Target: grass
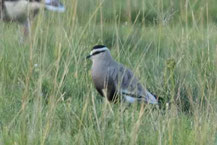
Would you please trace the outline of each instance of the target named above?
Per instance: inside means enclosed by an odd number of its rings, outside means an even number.
[[[202,144],[217,145],[217,140],[217,107],[216,103],[217,99],[217,83],[216,74],[217,70],[216,63],[217,59],[216,44],[217,34],[215,1],[190,0],[173,2],[168,0],[144,1],[139,0],[131,1],[116,0],[112,1],[93,0],[93,1],[73,0],[64,2],[68,10],[62,14],[41,11],[33,24],[31,38],[22,43],[20,37],[19,25],[0,22],[0,145],[59,144],[143,144],[154,145],[158,144],[175,145],[180,144],[184,145]],[[153,110],[151,106],[143,106],[134,104],[123,113],[124,104],[115,104],[109,103],[97,93],[93,86],[90,74],[91,62],[84,60],[86,56],[95,44],[104,44],[109,47],[114,58],[133,70],[140,80],[152,92],[172,102],[171,107],[166,110]]]

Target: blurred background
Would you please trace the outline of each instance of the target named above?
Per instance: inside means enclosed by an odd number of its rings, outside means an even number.
[[[42,10],[33,22],[31,36],[26,40],[22,40],[22,34],[17,23],[6,23],[0,22],[0,145],[19,144],[115,144],[190,144],[217,144],[217,113],[217,91],[216,45],[217,35],[217,1],[213,0],[123,0],[63,0],[66,10],[63,14]],[[153,107],[141,108],[141,105],[133,105],[124,112],[120,111],[123,106],[109,103],[98,95],[93,86],[90,74],[91,62],[85,60],[91,49],[95,44],[103,44],[109,47],[114,58],[134,71],[143,84],[152,92],[162,97],[168,102],[172,102],[170,107],[165,110],[150,109]]]

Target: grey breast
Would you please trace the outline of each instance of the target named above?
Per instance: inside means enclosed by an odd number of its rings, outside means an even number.
[[[113,101],[116,93],[117,92],[114,80],[110,74],[109,74],[111,66],[115,67],[115,61],[114,63],[112,59],[111,61],[101,61],[97,62],[92,65],[91,74],[92,72],[92,78],[96,89],[100,94],[101,96],[108,97],[106,98],[110,101]]]

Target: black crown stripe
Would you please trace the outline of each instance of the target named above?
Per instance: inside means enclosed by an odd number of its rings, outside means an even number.
[[[107,46],[101,45],[97,45],[93,47],[92,50],[99,49],[106,47]]]
[[[103,50],[101,51],[97,51],[92,54],[92,56],[93,56],[106,51],[107,50]]]

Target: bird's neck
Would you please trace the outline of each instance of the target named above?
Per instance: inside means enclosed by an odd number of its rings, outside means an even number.
[[[96,58],[93,62],[93,66],[105,66],[105,67],[109,65],[114,61],[110,53],[105,53],[99,56],[95,56],[100,58]]]

